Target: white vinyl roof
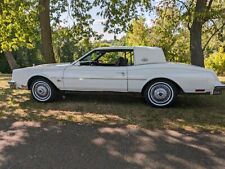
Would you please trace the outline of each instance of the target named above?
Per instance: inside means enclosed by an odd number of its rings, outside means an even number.
[[[97,50],[104,50],[108,51],[119,50],[127,50],[134,51],[134,65],[138,65],[154,63],[162,63],[166,62],[166,60],[162,49],[158,47],[139,46],[113,46],[111,47],[101,47],[93,49],[93,50],[86,54],[82,57],[76,61],[73,63],[75,63],[81,59],[85,57],[90,53]]]
[[[158,47],[139,46],[138,46],[118,46],[114,47],[106,47],[96,48],[95,50],[129,50],[133,50],[134,52],[134,65],[148,64],[153,63],[162,63],[166,62],[166,60],[162,49]]]
[[[150,64],[153,63],[165,63],[166,61],[164,53],[162,49],[158,47],[134,47],[134,65]]]
[[[96,48],[93,50],[133,50],[134,48],[135,47],[127,46],[114,46],[110,47],[102,47]]]
[[[155,47],[141,46],[112,46],[110,47],[101,47],[93,49],[95,50],[134,50],[135,48],[148,49],[157,49],[160,47]]]

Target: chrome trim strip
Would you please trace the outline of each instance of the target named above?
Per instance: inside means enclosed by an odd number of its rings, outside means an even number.
[[[10,81],[8,81],[8,83],[11,89],[16,89],[16,82],[12,80]]]
[[[215,86],[214,90],[215,89],[218,90],[225,90],[225,85],[221,86]]]
[[[11,80],[7,82],[9,83],[7,84],[13,84],[11,85],[16,84],[16,82],[12,80]]]
[[[225,89],[225,85],[221,86],[215,86],[213,91],[213,95],[218,95],[222,94]]]
[[[130,80],[143,80],[144,81],[148,79],[135,78],[137,79],[134,78],[132,79],[127,79]]]
[[[67,77],[65,78],[64,76],[64,79],[70,79],[85,80],[147,80],[145,79],[140,79],[136,78],[138,79],[134,79],[120,78],[96,78],[98,77],[94,78],[85,78],[79,77],[81,78],[75,77],[76,78],[71,77]]]

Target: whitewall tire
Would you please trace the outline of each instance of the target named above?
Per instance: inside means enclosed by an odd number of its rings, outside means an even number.
[[[56,95],[56,89],[54,85],[46,79],[42,78],[38,78],[34,80],[31,85],[31,94],[33,99],[39,102],[48,102],[54,100]]]
[[[175,99],[177,94],[177,90],[175,85],[171,82],[167,80],[157,80],[152,82],[145,88],[144,93],[144,97],[147,103],[151,105],[151,106],[158,107],[167,107],[173,104],[173,103]]]

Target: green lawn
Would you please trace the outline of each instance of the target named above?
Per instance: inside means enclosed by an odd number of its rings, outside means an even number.
[[[61,99],[51,103],[44,104],[33,101],[30,97],[29,91],[23,90],[12,90],[8,88],[7,82],[10,78],[10,75],[0,75],[0,118],[12,118],[20,120],[33,120],[37,121],[50,120],[58,121],[61,123],[73,122],[74,123],[95,123],[120,124],[147,128],[154,129],[163,129],[186,130],[194,132],[204,131],[207,132],[221,132],[225,133],[225,94],[217,96],[179,96],[174,106],[170,108],[158,109],[150,107],[144,103],[143,99],[139,96],[134,95],[116,94],[97,94],[77,93],[72,95],[68,95],[65,100]],[[220,80],[225,82],[225,77]]]

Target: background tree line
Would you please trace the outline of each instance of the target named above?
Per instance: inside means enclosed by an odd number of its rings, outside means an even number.
[[[224,0],[143,0],[62,0],[0,0],[0,72],[9,72],[13,69],[20,67],[30,66],[34,64],[61,62],[71,62],[92,48],[100,46],[123,45],[129,45],[133,46],[137,45],[156,46],[162,47],[168,60],[170,61],[190,63],[200,66],[204,66],[212,68],[221,74],[225,71],[225,45],[224,41],[225,37],[225,4]],[[102,40],[102,36],[95,32],[92,27],[94,20],[90,11],[94,9],[96,13],[106,20],[103,24],[105,31],[116,35],[125,31],[125,36],[120,39],[116,39],[108,41]],[[67,26],[62,19],[62,13],[68,13],[73,22],[71,26]],[[151,24],[146,25],[146,21],[151,17]]]

